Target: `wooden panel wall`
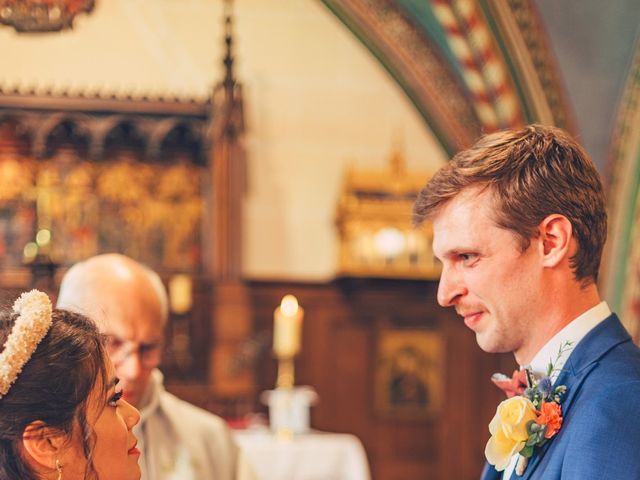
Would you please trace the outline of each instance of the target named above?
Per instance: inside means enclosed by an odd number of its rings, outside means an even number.
[[[294,293],[305,310],[302,354],[296,361],[297,385],[312,385],[319,393],[320,403],[312,409],[312,427],[319,430],[352,433],[361,439],[367,452],[374,480],[428,480],[445,479],[470,480],[478,478],[483,462],[484,446],[488,438],[487,425],[503,395],[489,382],[490,375],[498,370],[509,374],[516,365],[511,355],[489,355],[480,350],[473,335],[453,312],[438,307],[435,300],[437,283],[409,281],[342,280],[325,284],[305,284],[286,282],[254,282],[248,284],[248,298],[254,318],[254,337],[270,339],[273,322],[273,311],[285,294]],[[376,338],[381,329],[426,328],[440,333],[445,341],[444,405],[439,415],[426,419],[395,418],[377,413],[374,407],[374,381]],[[187,400],[225,416],[237,416],[255,409],[267,410],[254,399],[224,398],[215,394],[207,383],[201,353],[194,356],[193,372],[186,376],[165,363],[169,389]],[[255,365],[256,392],[273,388],[276,375],[276,363],[267,347],[259,356]],[[203,291],[198,290],[191,321],[210,317],[207,306],[210,300]],[[9,305],[21,290],[3,289],[0,301],[3,305]],[[192,345],[197,352],[204,348],[200,340]],[[196,337],[207,335],[197,329]]]
[[[501,398],[501,392],[490,383],[490,375],[496,371],[511,372],[515,364],[512,355],[489,355],[480,350],[473,335],[453,312],[439,307],[435,299],[437,282],[361,280],[349,279],[322,285],[308,285],[292,283],[251,283],[250,287],[255,317],[255,332],[271,330],[273,310],[285,293],[294,293],[305,310],[302,353],[297,362],[297,384],[312,385],[319,393],[320,403],[312,409],[312,427],[321,430],[353,433],[363,441],[368,455],[374,480],[423,480],[448,478],[462,480],[479,478],[483,462],[484,446],[488,438],[487,426]],[[374,409],[373,392],[376,337],[381,328],[427,328],[440,332],[445,341],[446,370],[444,374],[445,403],[439,415],[429,419],[411,419],[382,416]],[[265,359],[257,368],[258,389],[272,389],[275,379],[275,360]]]

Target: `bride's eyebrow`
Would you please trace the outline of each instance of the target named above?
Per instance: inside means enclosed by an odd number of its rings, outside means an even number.
[[[117,385],[120,381],[121,380],[117,377],[113,377],[110,381],[106,383],[105,388],[105,392],[109,392],[109,390]]]

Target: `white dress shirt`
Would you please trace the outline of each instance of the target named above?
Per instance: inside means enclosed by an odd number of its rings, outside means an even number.
[[[138,439],[138,447],[142,453],[139,462],[143,480],[255,480],[255,476],[245,455],[237,446],[227,425],[221,418],[181,400],[164,389],[162,373],[156,369],[152,373],[145,395],[145,405],[141,410],[141,420],[134,428],[134,433]]]
[[[554,369],[550,376],[551,380],[555,382],[574,348],[591,330],[612,314],[606,302],[602,301],[579,316],[568,324],[548,341],[538,352],[527,367],[537,376],[546,376],[549,363],[553,364]],[[503,473],[503,479],[509,479],[515,469],[519,454],[512,457],[510,462]],[[559,354],[562,349],[562,355]]]

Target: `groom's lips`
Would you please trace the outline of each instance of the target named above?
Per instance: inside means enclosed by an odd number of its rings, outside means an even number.
[[[480,311],[479,312],[465,313],[462,314],[463,318],[464,318],[464,322],[467,327],[473,330],[476,325],[480,322],[484,312]]]

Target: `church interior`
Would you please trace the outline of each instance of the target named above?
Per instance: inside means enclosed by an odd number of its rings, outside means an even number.
[[[268,421],[264,392],[286,383],[312,387],[311,431],[350,434],[360,441],[372,480],[475,479],[481,471],[488,424],[502,395],[490,382],[491,373],[515,369],[513,356],[484,354],[461,319],[435,302],[440,268],[432,253],[429,225],[414,230],[411,223],[412,201],[433,172],[484,133],[532,123],[560,126],[576,136],[590,153],[605,182],[611,224],[599,289],[638,343],[640,336],[640,223],[637,209],[640,183],[640,4],[632,0],[597,1],[493,0],[0,0],[0,299],[7,304],[26,288],[39,287],[55,297],[62,275],[73,264],[98,253],[120,252],[156,269],[169,291],[170,311],[162,369],[169,391],[228,420],[242,435]],[[279,355],[276,337],[285,295],[294,295],[298,303],[295,356]]]

